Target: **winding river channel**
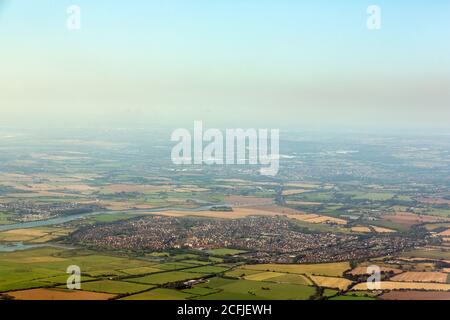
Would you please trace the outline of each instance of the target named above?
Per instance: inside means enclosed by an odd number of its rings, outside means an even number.
[[[148,209],[121,210],[119,211],[99,211],[79,214],[63,216],[42,220],[4,225],[0,225],[0,232],[28,228],[56,225],[65,223],[97,215],[112,214],[130,214],[137,215],[152,212],[177,211],[197,212],[210,210],[211,205],[207,205],[194,208],[177,208],[171,207]],[[4,243],[0,242],[0,252],[12,252],[42,247],[62,247],[70,250],[71,248],[56,244],[49,243],[41,244],[31,244],[20,242],[10,242]]]
[[[28,222],[11,224],[7,225],[0,225],[0,232],[5,231],[28,228],[32,228],[37,227],[54,225],[66,223],[72,221],[81,219],[87,217],[104,214],[138,214],[136,215],[152,212],[177,211],[197,212],[210,210],[211,206],[208,205],[190,209],[184,208],[175,208],[171,207],[148,209],[122,210],[120,211],[99,211],[79,214],[63,216],[52,218],[45,220],[40,220]]]

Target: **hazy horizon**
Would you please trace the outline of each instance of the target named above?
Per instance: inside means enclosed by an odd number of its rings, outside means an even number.
[[[203,120],[208,127],[274,127],[298,129],[315,129],[420,130],[446,132],[450,125],[450,3],[446,1],[365,1],[318,1],[308,3],[289,0],[274,1],[248,0],[238,2],[197,0],[133,1],[124,3],[79,0],[75,3],[41,0],[38,5],[20,1],[0,1],[0,36],[2,40],[0,71],[0,123],[4,126],[62,127],[67,126],[136,126],[191,127],[194,120]],[[373,4],[379,5],[382,11],[382,29],[369,31],[366,27],[367,7]],[[76,4],[81,7],[81,31],[66,30],[67,5]]]

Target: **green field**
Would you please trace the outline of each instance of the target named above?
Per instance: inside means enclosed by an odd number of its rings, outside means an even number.
[[[44,279],[40,279],[40,281],[47,283],[51,285],[57,285],[66,284],[69,275],[68,274],[64,274],[64,275],[57,276]],[[85,275],[81,275],[81,283],[88,281],[95,280],[95,278],[89,277]]]
[[[221,292],[214,293],[209,295],[196,297],[193,297],[193,300],[211,300],[216,301],[221,300],[219,301],[228,300],[268,300],[261,297],[244,293],[229,292],[223,291],[219,291]]]
[[[224,261],[222,258],[214,257],[209,257],[209,261],[217,263],[225,262]]]
[[[194,260],[182,260],[179,262],[192,264],[199,265],[207,265],[212,263],[212,261],[204,261],[198,260],[192,259]]]
[[[402,254],[401,256],[405,257],[416,258],[425,258],[441,260],[450,260],[450,250],[433,250],[418,249],[414,250],[408,251]]]
[[[329,289],[324,289],[322,295],[324,297],[329,297],[336,296],[334,295],[338,294],[338,291],[337,290]]]
[[[412,197],[411,196],[403,195],[396,195],[394,199],[397,200],[401,201],[408,202],[414,201]]]
[[[41,248],[24,251],[19,251],[11,253],[0,253],[0,292],[18,289],[34,288],[36,287],[49,285],[49,282],[40,281],[40,279],[47,279],[65,274],[67,265],[63,268],[50,268],[47,266],[48,262],[32,263],[32,261],[46,261],[43,259],[50,254],[55,252],[55,250],[46,248]]]
[[[120,272],[125,273],[123,274],[134,275],[147,274],[159,272],[164,271],[161,269],[156,268],[152,267],[148,267],[147,266],[143,267],[133,268],[120,270]]]
[[[286,200],[299,200],[309,202],[321,202],[319,203],[331,201],[335,198],[334,197],[333,193],[317,192],[309,192],[305,193],[302,193],[294,195],[286,196]]]
[[[194,297],[192,295],[182,291],[171,289],[158,288],[156,289],[130,296],[124,298],[121,300],[183,300]]]
[[[8,220],[8,219],[11,215],[7,213],[3,212],[0,212],[0,225],[5,225],[15,223],[12,221]]]
[[[196,286],[198,287],[195,287],[187,289],[183,289],[182,292],[190,294],[194,296],[204,296],[219,292],[217,291],[219,290],[200,287]]]
[[[226,271],[230,269],[230,268],[225,267],[213,266],[201,266],[203,267],[199,267],[191,269],[186,270],[186,272],[203,273],[208,273],[212,274],[221,273]]]
[[[190,253],[184,253],[186,254],[181,254],[171,255],[171,258],[174,260],[185,260],[198,259],[199,257],[199,255]]]
[[[347,295],[340,295],[342,296],[338,296],[330,298],[329,300],[376,300],[376,298],[370,297],[359,296]]]
[[[264,272],[264,271],[259,270],[255,270],[245,269],[241,267],[225,272],[225,276],[234,278],[238,278],[254,274],[256,274]]]
[[[153,253],[148,253],[144,256],[151,257],[160,258],[169,257],[170,255],[170,253],[166,252],[151,252]]]
[[[89,291],[106,293],[117,294],[131,294],[147,290],[153,288],[154,286],[127,282],[119,281],[103,280],[98,281],[88,282],[82,283],[82,290]]]
[[[444,209],[437,209],[431,208],[433,209],[428,209],[423,212],[426,214],[435,216],[446,217],[450,217],[450,210]]]
[[[220,256],[235,255],[243,253],[247,252],[246,251],[233,249],[223,248],[219,248],[221,249],[215,249],[209,250],[206,252],[212,255]]]
[[[68,250],[50,247],[35,248],[35,249],[5,253],[0,253],[0,292],[22,289],[57,285],[66,283],[68,275],[66,272],[68,266],[73,265],[79,266],[82,272],[82,280],[91,280],[98,277],[114,275],[127,275],[119,270],[147,267],[152,268],[153,264],[140,260],[120,257],[92,254],[75,250]]]
[[[166,263],[154,265],[154,269],[155,268],[168,271],[173,270],[175,270],[187,268],[191,268],[196,266],[195,264],[183,262],[168,262],[170,263]]]
[[[291,284],[308,285],[312,285],[311,281],[306,278],[305,276],[293,274],[286,274],[284,275],[272,278],[266,281]]]
[[[380,193],[370,192],[368,193],[358,193],[355,195],[353,197],[354,200],[360,200],[379,201],[387,201],[392,199],[395,195],[396,194],[390,193]]]
[[[209,274],[191,273],[179,271],[173,271],[169,272],[158,273],[142,277],[127,279],[126,281],[135,283],[152,284],[160,285],[174,282],[185,281],[193,279],[201,278]]]
[[[306,274],[310,274],[328,276],[341,276],[346,271],[350,269],[350,266],[348,262],[340,262],[338,263],[314,264],[271,264],[251,265],[247,265],[243,267],[243,269],[278,272],[283,273]]]
[[[303,300],[308,299],[315,294],[316,290],[314,287],[290,284],[282,284],[266,282],[243,280],[237,280],[217,278],[213,278],[207,283],[203,283],[196,286],[205,288],[218,290],[221,292],[202,297],[202,298],[215,300],[220,299],[228,300],[233,299],[265,299],[282,300],[286,299],[293,300]]]
[[[125,274],[119,270],[135,268],[152,265],[144,261],[133,259],[118,257],[99,255],[92,255],[77,257],[73,257],[69,259],[71,263],[80,267],[83,272],[90,276],[97,277],[103,276],[118,275],[123,275]]]

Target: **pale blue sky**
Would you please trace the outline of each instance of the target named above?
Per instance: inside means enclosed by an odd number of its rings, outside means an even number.
[[[136,1],[76,0],[72,1],[50,0],[9,0],[0,10],[0,109],[5,120],[16,121],[39,116],[48,120],[73,122],[100,119],[117,123],[149,122],[180,123],[181,118],[190,121],[196,119],[231,126],[238,121],[247,124],[257,123],[324,126],[329,125],[377,125],[450,127],[450,1],[405,1],[331,0],[327,1],[269,0],[161,0]],[[373,3],[382,8],[382,30],[369,32],[366,27],[366,7]],[[66,6],[78,4],[82,11],[81,30],[76,32],[66,30]]]

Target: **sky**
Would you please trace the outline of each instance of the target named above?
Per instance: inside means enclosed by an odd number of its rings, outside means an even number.
[[[24,125],[49,126],[192,126],[193,120],[203,120],[206,126],[234,127],[311,128],[388,128],[450,131],[450,0],[352,0],[145,0],[113,1],[93,0],[0,0],[0,124],[4,126]],[[368,5],[378,5],[381,9],[381,30],[369,30],[366,26]],[[67,30],[67,7],[74,4],[81,8],[81,30]]]

